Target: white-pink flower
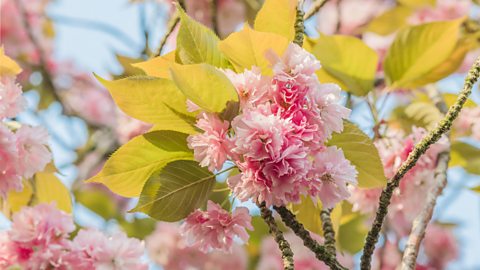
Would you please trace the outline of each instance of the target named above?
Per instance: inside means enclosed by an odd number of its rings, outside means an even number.
[[[236,73],[233,71],[228,69],[223,71],[230,80],[235,87],[239,96],[240,104],[241,108],[247,108],[261,104],[267,101],[268,99],[269,90],[271,86],[271,78],[265,76],[261,74],[261,70],[257,67],[253,66],[251,70],[246,70],[242,73]]]
[[[204,131],[204,132],[200,134],[190,135],[187,139],[189,148],[194,150],[194,158],[199,162],[202,167],[208,167],[211,171],[215,170],[220,170],[227,159],[228,154],[230,150],[229,147],[229,141],[227,140],[227,136],[229,125],[229,121],[222,121],[217,115],[210,113],[201,113],[196,125],[200,129]]]
[[[207,206],[207,211],[196,210],[186,218],[184,223],[181,228],[182,232],[187,238],[187,242],[192,246],[196,247],[205,252],[212,250],[222,250],[230,253],[235,237],[237,237],[244,242],[248,241],[249,236],[246,229],[253,230],[251,223],[251,217],[247,208],[243,207],[236,207],[232,214],[221,208],[221,206],[209,200]]]
[[[42,171],[51,160],[52,156],[47,146],[49,137],[46,129],[40,126],[32,127],[24,125],[16,133],[18,153],[19,158],[18,161],[19,172],[23,177],[28,178],[32,177],[37,172]]]
[[[0,196],[5,197],[10,190],[15,190],[20,191],[23,186],[21,177],[18,172],[18,151],[16,145],[16,140],[15,136],[8,128],[1,124],[0,125]]]
[[[434,269],[445,269],[448,263],[457,258],[459,254],[459,247],[457,242],[451,230],[450,229],[437,224],[430,224],[427,228],[425,235],[424,244],[425,252],[428,258],[428,265]]]
[[[420,9],[416,11],[408,18],[408,22],[415,25],[429,22],[451,20],[459,18],[463,16],[468,15],[469,10],[470,12],[471,1],[465,0],[435,0],[435,6],[426,5]]]
[[[4,76],[0,78],[0,120],[3,118],[9,118],[14,117],[23,110],[26,106],[26,101],[22,95],[22,90],[20,85],[16,83],[15,78],[16,77]]]
[[[335,204],[349,197],[350,193],[348,189],[348,185],[356,185],[357,181],[357,172],[354,166],[345,157],[342,150],[334,146],[330,146],[323,151],[318,152],[315,156],[314,166],[312,169],[313,178],[310,190],[311,196],[318,195],[324,207],[331,208],[335,206]]]

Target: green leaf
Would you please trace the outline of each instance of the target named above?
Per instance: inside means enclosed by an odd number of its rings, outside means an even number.
[[[370,138],[355,125],[348,121],[344,121],[344,129],[342,133],[334,133],[332,137],[327,144],[330,145],[334,145],[342,149],[346,158],[355,166],[358,173],[358,186],[364,188],[383,187],[386,183],[387,180],[384,174],[382,163],[377,149]]]
[[[177,86],[184,94],[190,100],[205,110],[213,112],[220,112],[225,109],[228,101],[238,101],[238,97],[237,92],[231,81],[227,78],[225,74],[209,64],[197,64],[195,65],[175,65],[171,67],[171,76]]]
[[[121,110],[132,117],[148,123],[154,124],[158,127],[165,129],[171,129],[182,132],[191,133],[195,132],[195,128],[180,115],[193,118],[191,113],[187,112],[186,107],[186,98],[171,80],[146,76],[138,76],[112,81],[105,80],[97,76],[97,79],[106,87]]]
[[[179,63],[188,64],[207,63],[217,67],[221,67],[225,68],[229,66],[229,63],[222,53],[218,48],[219,39],[210,29],[191,18],[182,10],[178,9],[180,16],[180,27],[177,37],[176,58]]]
[[[401,4],[406,6],[415,7],[420,7],[429,5],[430,6],[435,6],[436,0],[396,0]]]
[[[128,221],[124,219],[119,220],[119,224],[128,236],[142,240],[149,235],[154,231],[156,225],[156,221],[150,218],[135,218],[131,221]]]
[[[35,175],[35,195],[37,203],[46,203],[55,202],[57,208],[71,214],[72,208],[72,201],[70,193],[66,186],[56,177],[54,173],[46,172],[42,172]]]
[[[392,114],[391,121],[398,123],[407,133],[411,132],[412,126],[423,127],[427,129],[433,128],[443,117],[442,113],[432,103],[424,102],[414,102],[404,107],[400,107],[394,110]]]
[[[186,145],[187,134],[173,131],[153,131],[136,137],[120,148],[107,160],[102,171],[87,181],[102,183],[115,193],[125,197],[135,197],[139,196],[146,181],[155,173],[161,170],[167,163],[181,159],[193,159],[193,155]]]
[[[215,184],[215,176],[205,168],[199,167],[198,162],[187,160],[179,160],[168,163],[159,173],[148,180],[143,189],[138,204],[131,212],[137,211],[141,211],[158,220],[173,222],[183,219],[196,209],[205,204],[212,189]]]
[[[254,29],[258,31],[267,32],[273,33],[281,35],[285,37],[289,40],[293,40],[295,35],[295,31],[294,27],[296,16],[296,7],[297,1],[291,0],[265,0],[262,7],[258,12],[255,21],[254,25]]]
[[[341,82],[346,86],[346,91],[358,96],[363,96],[373,89],[373,85],[378,62],[378,56],[374,50],[370,48],[359,39],[351,36],[333,35],[334,36],[321,35],[313,50],[314,55],[318,58],[322,65],[322,69],[332,77]],[[324,76],[320,72],[319,77],[321,82],[335,82]]]
[[[423,79],[426,75],[444,62],[451,54],[457,43],[460,27],[459,27],[464,18],[451,21],[434,22],[411,27],[405,28],[398,33],[393,43],[387,53],[384,64],[387,84],[392,88],[413,88],[422,86],[430,82]]]
[[[230,197],[230,193],[231,193],[226,182],[216,182],[216,183],[212,192],[209,197],[209,201],[210,200],[216,203],[221,206],[228,211],[231,209]]]
[[[475,174],[480,175],[480,149],[470,144],[464,142],[456,141],[451,144],[451,158],[449,166],[455,167],[453,166],[459,166],[464,168],[467,173]]]
[[[28,181],[23,181],[23,189],[19,192],[12,190],[7,194],[7,198],[6,203],[8,203],[8,205],[7,209],[12,213],[18,212],[22,208],[28,205],[31,200],[33,193],[33,189],[31,183]],[[9,217],[9,213],[4,213],[8,215]]]
[[[388,35],[393,33],[399,29],[407,25],[407,18],[412,14],[413,10],[410,8],[402,6],[397,6],[385,12],[379,16],[373,19],[368,25],[366,31],[370,31],[380,35]]]
[[[346,251],[351,254],[355,254],[362,250],[364,244],[365,238],[368,232],[368,229],[365,224],[367,219],[367,217],[358,213],[351,211],[351,205],[344,202],[342,205],[344,215],[341,217],[340,225],[337,236],[338,245],[342,251]]]
[[[259,67],[262,71],[263,74],[272,74],[271,65],[265,56],[268,51],[272,51],[281,57],[289,44],[289,40],[280,35],[252,30],[246,23],[242,31],[231,34],[224,40],[219,43],[219,48],[231,62],[238,73],[244,72],[244,69],[251,69],[253,65]]]
[[[137,75],[144,75],[146,74],[142,70],[135,66],[135,64],[140,62],[143,60],[141,59],[133,58],[117,54],[116,55],[117,60],[122,67],[123,69],[122,77]]]
[[[480,186],[475,186],[477,187],[475,187],[469,189],[475,192],[480,194]]]
[[[111,199],[111,194],[107,194],[105,190],[98,189],[98,188],[93,187],[75,191],[74,195],[77,202],[80,203],[106,220],[114,218],[119,214],[119,210],[114,200]]]
[[[170,76],[169,70],[171,66],[175,64],[175,51],[171,52],[161,56],[155,57],[146,61],[133,64],[131,65],[142,70],[148,75],[150,76],[162,78],[169,78]]]
[[[322,222],[320,217],[320,213],[322,209],[322,204],[320,200],[317,200],[316,206],[310,197],[302,197],[301,203],[297,204],[293,204],[289,207],[296,216],[298,221],[304,225],[306,229],[318,235],[323,235]]]

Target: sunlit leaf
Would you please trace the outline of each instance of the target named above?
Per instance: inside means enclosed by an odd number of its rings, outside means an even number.
[[[480,186],[477,186],[469,189],[477,193],[480,193]]]
[[[401,4],[406,6],[415,7],[430,6],[434,6],[436,2],[436,0],[396,0]]]
[[[22,70],[18,64],[9,57],[5,55],[3,46],[1,47],[0,48],[0,76],[14,76],[20,73]]]
[[[18,192],[14,190],[10,191],[7,196],[7,201],[9,210],[12,214],[18,211],[23,207],[28,205],[32,198],[33,192],[32,186],[29,181],[24,181],[23,185],[24,185],[22,191]]]
[[[391,88],[412,88],[424,85],[430,82],[423,79],[426,75],[440,65],[449,58],[456,46],[460,28],[459,27],[463,20],[463,18],[451,21],[434,22],[406,28],[400,31],[388,51],[385,59],[384,66],[386,77],[386,81]]]
[[[261,68],[263,74],[271,74],[271,63],[265,58],[267,51],[271,51],[281,56],[287,47],[289,43],[288,39],[280,35],[252,30],[248,25],[244,25],[243,29],[239,32],[234,33],[219,43],[219,49],[223,52],[233,65],[237,72],[242,72],[246,69],[250,69],[253,65]]]
[[[412,126],[423,127],[427,129],[427,130],[433,128],[443,117],[442,113],[431,103],[423,102],[415,102],[406,106],[395,109],[392,114],[391,121],[394,125],[396,123],[400,125],[403,130],[410,132],[412,127]]]
[[[175,64],[175,51],[170,52],[170,53],[150,59],[146,61],[133,64],[131,65],[143,70],[147,75],[155,77],[164,78],[170,78],[169,68]]]
[[[44,172],[35,174],[35,196],[38,203],[48,203],[55,202],[57,208],[71,214],[72,208],[72,201],[70,193],[66,186],[56,177],[54,173]]]
[[[314,233],[319,235],[323,235],[322,222],[320,217],[320,213],[322,208],[322,204],[320,200],[317,200],[316,206],[310,197],[302,197],[301,203],[297,204],[293,204],[289,207],[296,216],[299,222],[300,222],[304,225],[306,229]]]
[[[366,188],[379,187],[386,185],[386,178],[384,174],[383,166],[377,150],[372,140],[355,125],[349,121],[344,121],[344,131],[341,133],[334,133],[331,139],[328,141],[328,145],[334,145],[342,149],[346,158],[355,166],[358,173],[358,186]]]
[[[184,94],[190,100],[205,110],[213,112],[220,112],[225,109],[228,101],[238,101],[238,96],[235,88],[233,85],[223,72],[210,65],[204,64],[198,64],[194,65],[176,65],[171,67],[171,72],[172,78],[177,86]]]
[[[138,205],[130,211],[141,211],[158,220],[172,222],[180,220],[184,218],[193,211],[205,204],[212,189],[215,184],[215,176],[205,168],[200,167],[197,161],[182,160],[178,160],[169,163],[156,175],[152,176],[145,185],[141,194]]]
[[[367,26],[366,31],[373,32],[380,35],[388,35],[393,33],[399,29],[407,25],[407,18],[412,14],[413,10],[410,8],[403,6],[397,6],[389,10],[388,10],[379,16],[373,19]]]
[[[230,197],[230,190],[227,185],[226,182],[216,182],[211,194],[210,193],[209,200],[210,200],[222,206],[225,210],[230,210],[231,205],[229,197]]]
[[[103,168],[97,175],[87,181],[102,183],[115,193],[125,197],[135,197],[139,196],[146,181],[155,173],[159,171],[168,163],[175,160],[184,159],[192,159],[193,155],[186,145],[186,140],[187,134],[173,131],[155,131],[136,137],[120,148],[108,159]]]
[[[134,219],[130,221],[131,220],[120,219],[119,224],[125,232],[126,233],[128,237],[132,237],[140,239],[143,239],[152,233],[154,230],[157,222],[153,219],[149,218],[134,218]]]
[[[153,124],[164,129],[174,130],[182,132],[191,133],[195,132],[194,127],[189,123],[182,116],[188,117],[193,115],[186,110],[186,98],[182,93],[175,85],[173,81],[167,79],[144,76],[138,76],[112,81],[105,80],[97,76],[97,79],[108,89],[116,103],[122,111],[131,116],[142,121]]]
[[[212,30],[191,18],[180,9],[178,9],[180,16],[180,27],[177,37],[176,58],[178,63],[189,64],[206,63],[218,67],[222,67],[224,68],[230,65],[222,53],[218,48],[218,44],[219,40]]]
[[[451,158],[449,166],[455,167],[453,166],[459,166],[464,168],[467,173],[476,174],[480,175],[480,148],[478,148],[473,145],[464,142],[456,141],[451,144]]]
[[[342,205],[343,210],[343,215],[340,222],[341,223],[338,231],[337,238],[338,245],[341,251],[346,251],[351,254],[355,254],[363,249],[364,242],[365,238],[368,231],[368,227],[366,226],[366,222],[367,218],[359,213],[353,212],[351,210],[351,204],[344,202]]]
[[[119,214],[119,210],[116,204],[115,200],[112,200],[111,195],[100,189],[96,188],[90,188],[86,189],[79,190],[74,193],[76,201],[89,209],[97,214],[103,218],[107,220],[111,219],[115,217]]]
[[[263,4],[262,8],[259,10],[254,23],[254,29],[258,31],[274,33],[281,35],[285,37],[289,40],[293,40],[295,35],[295,31],[294,27],[296,15],[296,8],[297,0],[266,0]]]
[[[318,58],[322,65],[322,69],[336,80],[341,82],[346,86],[345,90],[357,96],[363,96],[373,89],[373,85],[378,62],[378,56],[374,50],[370,48],[359,39],[354,37],[348,36],[336,35],[332,36],[322,35],[318,40],[313,50],[314,55]],[[335,81],[329,81],[329,78],[319,73],[318,75],[321,82],[337,82]]]
[[[117,54],[116,56],[117,60],[122,67],[123,71],[122,75],[123,77],[127,76],[140,75],[145,75],[145,74],[142,70],[135,66],[135,63],[141,62],[142,60],[143,59],[133,58]]]

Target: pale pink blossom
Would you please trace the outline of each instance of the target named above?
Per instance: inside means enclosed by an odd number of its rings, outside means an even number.
[[[247,208],[243,207],[236,207],[232,214],[221,208],[221,206],[209,200],[206,211],[197,210],[188,216],[181,228],[183,234],[186,235],[188,244],[192,246],[196,247],[205,252],[212,250],[222,250],[227,252],[231,252],[235,237],[237,237],[244,242],[248,241],[249,236],[246,229],[253,230],[251,223],[251,217]]]
[[[8,128],[1,124],[0,125],[0,196],[5,197],[10,190],[20,191],[23,188],[21,176],[18,172],[18,151],[16,145],[16,139],[14,134]]]
[[[339,202],[349,197],[350,193],[348,189],[348,185],[357,185],[357,172],[354,166],[345,157],[342,150],[334,146],[330,146],[323,151],[319,152],[315,155],[314,165],[311,171],[314,175],[309,192],[313,196],[318,195],[325,208],[332,208]]]
[[[0,120],[3,118],[9,118],[14,117],[23,110],[26,106],[26,101],[22,95],[22,90],[20,85],[15,82],[15,77],[5,76],[0,78]]]
[[[353,207],[352,206],[352,211],[370,214],[375,212],[378,206],[378,202],[383,188],[352,188],[351,195],[348,200],[352,203]]]
[[[137,136],[143,134],[149,130],[153,125],[141,121],[128,116],[122,112],[118,110],[117,117],[117,123],[116,130],[118,141],[122,144],[124,144],[132,139]]]
[[[52,156],[47,146],[49,137],[46,129],[40,126],[32,127],[24,125],[16,132],[17,143],[16,141],[19,157],[18,161],[19,171],[25,178],[30,178],[37,172],[41,172],[51,160]]]
[[[244,270],[248,269],[248,255],[245,249],[241,246],[235,243],[232,247],[232,253],[225,253],[221,251],[215,251],[208,253],[208,257],[206,261],[204,269],[213,270],[226,270],[224,269],[233,270]]]
[[[271,78],[265,76],[261,74],[261,70],[257,67],[252,67],[252,70],[246,70],[242,73],[236,73],[230,69],[224,70],[225,75],[227,76],[235,87],[239,96],[240,104],[241,108],[246,108],[258,105],[267,101],[268,97],[269,90],[271,86]]]
[[[477,140],[480,140],[480,122],[477,120],[480,119],[480,108],[479,106],[471,108],[464,108],[460,113],[458,119],[454,123],[454,128],[456,133],[460,136],[473,136],[471,137]]]
[[[6,231],[2,231],[4,232],[0,232],[0,269],[6,269],[10,266],[12,266],[15,262],[15,255],[11,253],[9,247],[11,244],[8,234]]]
[[[426,5],[413,13],[408,19],[409,23],[415,25],[429,22],[451,20],[459,18],[468,14],[470,10],[471,1],[466,0],[435,0],[435,6]]]
[[[459,247],[457,242],[452,232],[449,228],[443,227],[440,225],[434,224],[430,224],[427,228],[423,245],[424,243],[425,252],[428,258],[428,265],[434,269],[445,269],[448,263],[458,258],[459,254]]]
[[[398,266],[401,265],[402,255],[397,245],[388,240],[386,240],[383,246],[376,249],[374,255],[374,259],[373,263],[372,268],[378,270],[394,270],[398,269]]]
[[[227,140],[227,136],[229,125],[229,121],[223,121],[216,115],[212,113],[201,113],[196,125],[200,129],[204,131],[203,133],[191,135],[187,138],[189,148],[194,150],[194,158],[199,162],[201,167],[208,167],[210,171],[220,170],[227,159],[229,152],[229,141]]]

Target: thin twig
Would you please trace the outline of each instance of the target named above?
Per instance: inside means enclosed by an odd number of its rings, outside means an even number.
[[[218,0],[210,0],[211,2],[211,9],[212,15],[211,13],[212,28],[214,32],[217,36],[219,36],[218,21],[217,22],[218,17],[218,13],[217,15],[218,9]]]
[[[298,2],[296,8],[296,18],[294,26],[295,32],[295,36],[293,42],[301,47],[303,46],[304,36],[305,32],[304,19],[304,15],[303,8],[304,0],[298,0]]]
[[[326,4],[328,0],[316,0],[311,6],[309,10],[305,13],[304,18],[305,21],[312,17]]]
[[[313,239],[308,231],[304,228],[303,224],[299,223],[296,219],[295,215],[289,210],[283,206],[274,206],[274,208],[280,215],[283,221],[287,226],[291,228],[296,235],[303,240],[304,245],[312,251],[315,255],[317,259],[322,261],[333,270],[342,270],[347,269],[340,264],[336,259],[335,255],[329,253],[324,246],[320,245],[317,241]]]
[[[419,158],[424,154],[429,147],[440,139],[442,135],[447,133],[450,129],[454,121],[457,117],[471,92],[474,84],[480,75],[480,58],[477,59],[473,66],[470,70],[465,80],[463,88],[457,98],[455,104],[450,107],[444,119],[441,120],[434,129],[427,134],[419,143],[417,143],[407,159],[398,170],[381,193],[379,204],[371,229],[367,235],[366,241],[361,259],[361,270],[367,270],[371,268],[371,260],[383,223],[388,212],[388,208],[393,192],[398,186],[402,178],[410,169],[414,167]]]
[[[261,215],[267,225],[268,225],[270,233],[271,233],[277,243],[282,254],[283,262],[285,270],[294,270],[293,253],[289,244],[285,239],[282,232],[278,228],[276,224],[275,219],[273,218],[271,210],[267,208],[265,202],[263,202],[257,206],[261,209]]]
[[[322,223],[322,227],[325,241],[324,244],[325,248],[330,254],[334,255],[336,254],[335,239],[335,233],[332,222],[331,217],[331,215],[332,209],[324,209],[320,211],[320,216]]]
[[[154,56],[156,57],[160,56],[165,45],[168,39],[180,21],[180,18],[178,14],[175,14],[171,19],[168,25],[167,30],[160,43],[160,45],[156,52]]]

